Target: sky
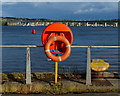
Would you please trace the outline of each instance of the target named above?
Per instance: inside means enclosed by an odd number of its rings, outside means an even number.
[[[2,10],[1,10],[3,18],[4,17],[9,17],[26,18],[40,18],[56,20],[96,20],[117,19],[118,17],[118,2],[2,2]]]

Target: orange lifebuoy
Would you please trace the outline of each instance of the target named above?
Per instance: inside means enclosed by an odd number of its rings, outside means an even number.
[[[71,46],[69,42],[65,37],[61,36],[55,36],[51,37],[45,45],[45,52],[47,57],[51,59],[53,60],[51,61],[60,62],[65,60],[69,57],[71,50]],[[60,56],[56,56],[51,53],[50,50],[50,45],[54,42],[55,42],[58,41],[62,42],[66,45],[66,49],[64,54]]]

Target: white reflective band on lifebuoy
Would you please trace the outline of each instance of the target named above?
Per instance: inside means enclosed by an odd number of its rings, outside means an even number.
[[[66,47],[71,47],[71,45],[66,45]]]
[[[49,52],[51,50],[45,50],[45,52]]]
[[[49,42],[46,42],[44,50],[47,57],[51,59],[52,61],[59,62],[66,60],[69,56],[71,51],[71,45],[67,39],[65,37],[61,36],[51,36],[48,41]],[[64,54],[60,55],[61,56],[57,55],[57,56],[52,54],[52,52],[50,51],[55,50],[51,48],[55,48],[51,46],[51,44],[56,42],[56,41],[64,43],[63,45],[64,45],[64,47],[63,46],[60,47],[63,47],[63,49],[65,47],[66,50],[65,50]],[[62,52],[58,53],[58,54],[62,54],[60,53]],[[57,54],[56,50],[55,53]],[[59,49],[59,48],[58,47],[58,49]]]
[[[59,61],[63,61],[62,60],[61,56],[58,56]]]
[[[57,39],[55,35],[54,37],[54,41],[58,40]]]

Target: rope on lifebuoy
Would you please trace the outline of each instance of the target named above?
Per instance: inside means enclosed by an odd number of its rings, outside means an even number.
[[[69,56],[71,51],[71,46],[69,42],[65,37],[61,36],[54,36],[50,38],[49,39],[48,41],[45,45],[45,53],[48,58],[52,59],[52,61],[59,62],[66,60]],[[65,43],[66,47],[65,53],[64,54],[60,56],[56,56],[51,53],[50,50],[50,45],[54,42],[56,41],[60,41],[64,43]]]

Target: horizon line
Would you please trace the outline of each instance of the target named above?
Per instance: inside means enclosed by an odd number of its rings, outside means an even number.
[[[119,18],[115,18],[103,19],[81,19],[77,20],[71,19],[56,19],[44,18],[40,17],[42,18],[35,18],[23,17],[18,17],[6,16],[0,16],[0,18],[8,18],[21,19],[44,19],[56,21],[54,20],[60,20],[61,21],[66,20],[71,21],[69,20],[74,21],[89,20],[87,21],[94,20],[119,20]]]

